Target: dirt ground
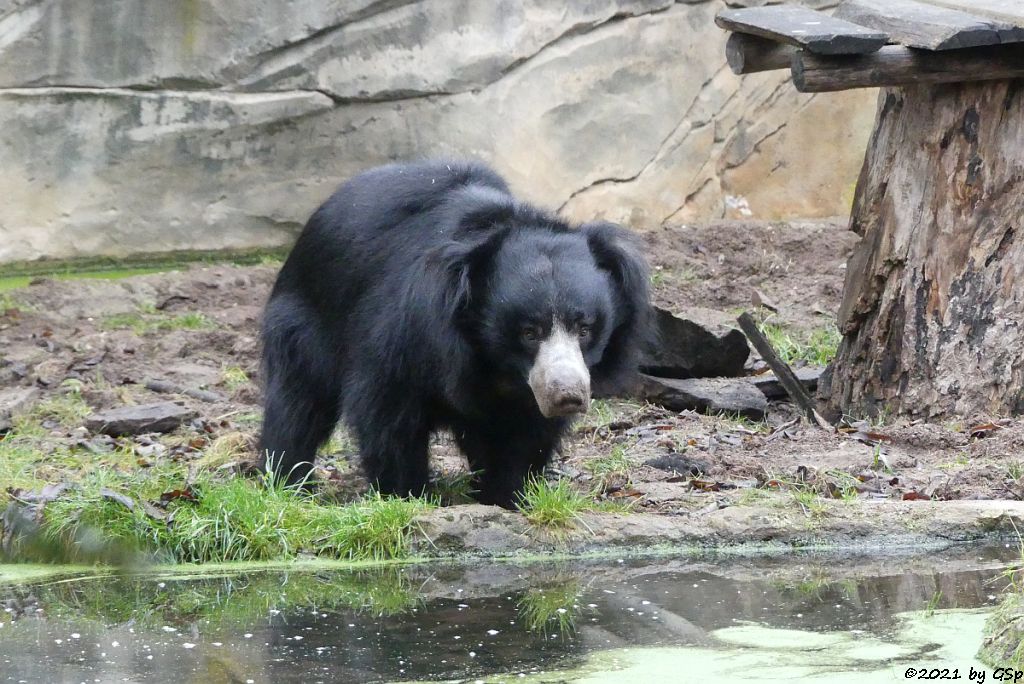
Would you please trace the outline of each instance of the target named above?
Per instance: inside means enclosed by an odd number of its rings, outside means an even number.
[[[257,332],[260,313],[279,265],[195,265],[184,270],[115,280],[35,280],[27,287],[0,293],[0,396],[19,388],[38,388],[36,402],[77,393],[93,412],[124,405],[173,400],[194,409],[199,417],[170,434],[137,436],[129,444],[87,431],[82,415],[43,421],[49,443],[96,452],[132,448],[140,468],[161,457],[197,461],[217,438],[232,434],[251,440],[258,430],[260,411]],[[982,415],[943,425],[884,422],[833,433],[802,423],[788,403],[773,403],[765,423],[666,410],[626,399],[595,402],[549,470],[604,498],[631,502],[636,509],[671,514],[751,504],[782,495],[809,513],[823,497],[854,501],[887,500],[1021,499],[1024,494],[1024,422]],[[670,227],[644,237],[652,265],[655,303],[702,322],[727,326],[741,309],[750,308],[753,292],[778,306],[777,320],[799,335],[834,324],[846,258],[855,238],[841,224],[827,222],[783,224],[724,222],[706,226]],[[354,473],[355,446],[340,434],[326,449],[318,474],[348,494],[366,487]],[[433,448],[437,468],[451,475],[466,467],[443,434]],[[157,393],[145,387],[149,380],[165,381],[183,390],[206,390],[205,401],[186,394]],[[217,467],[241,469],[254,454],[235,457]]]

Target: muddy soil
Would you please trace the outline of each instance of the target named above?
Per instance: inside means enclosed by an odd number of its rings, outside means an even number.
[[[625,399],[599,402],[579,424],[550,470],[599,497],[630,502],[636,510],[673,514],[717,511],[726,507],[763,505],[766,498],[781,499],[808,516],[820,513],[818,498],[844,499],[848,502],[883,500],[1021,499],[1024,494],[1024,422],[972,415],[961,422],[936,425],[885,422],[834,433],[801,422],[789,403],[773,403],[766,423],[670,411]],[[257,332],[260,313],[279,264],[252,266],[206,265],[112,281],[86,280],[60,281],[40,278],[0,299],[0,396],[18,388],[38,388],[37,402],[76,388],[92,410],[172,400],[191,407],[200,417],[171,434],[136,437],[148,458],[200,459],[206,446],[219,436],[235,432],[251,440],[258,431],[260,404]],[[656,303],[681,314],[719,325],[728,325],[755,295],[778,306],[777,319],[799,333],[834,324],[847,256],[856,238],[842,224],[829,222],[780,224],[726,222],[710,225],[669,227],[644,237],[651,262]],[[354,470],[355,446],[340,436],[325,453],[317,473],[349,496],[366,487]],[[122,448],[77,426],[44,423],[54,444],[81,444],[90,449]],[[452,474],[466,466],[443,434],[433,447],[437,470]],[[161,380],[185,390],[205,389],[218,396],[206,402],[185,394],[158,394],[145,387],[149,380]],[[244,470],[245,457],[233,466]]]

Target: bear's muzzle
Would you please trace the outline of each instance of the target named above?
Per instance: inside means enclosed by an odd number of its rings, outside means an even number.
[[[581,351],[578,337],[557,323],[548,337],[542,341],[527,380],[541,412],[546,418],[565,416],[587,412],[590,401],[590,375]]]

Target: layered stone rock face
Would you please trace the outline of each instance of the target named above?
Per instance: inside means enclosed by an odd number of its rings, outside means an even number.
[[[291,0],[104,0],[0,0],[0,262],[173,250],[279,246],[289,243],[313,209],[345,178],[367,167],[393,160],[439,155],[480,157],[498,167],[521,195],[577,219],[601,217],[641,228],[726,215],[765,218],[845,214],[875,109],[871,93],[817,97],[795,94],[778,73],[735,78],[724,64],[724,34],[712,24],[720,0],[583,0],[559,4],[544,0]]]

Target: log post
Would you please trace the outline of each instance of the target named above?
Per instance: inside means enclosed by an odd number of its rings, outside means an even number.
[[[748,34],[738,33],[732,33],[729,37],[726,44],[726,51],[727,61],[734,74],[741,75],[779,69],[787,69],[791,67],[792,60],[798,49],[793,46]]]
[[[1019,413],[1024,411],[1024,80],[913,87],[881,91],[876,124],[856,193],[850,228],[863,237],[848,264],[839,324],[844,337],[829,376],[818,391],[833,415],[873,416],[884,410],[895,414],[933,418]]]

